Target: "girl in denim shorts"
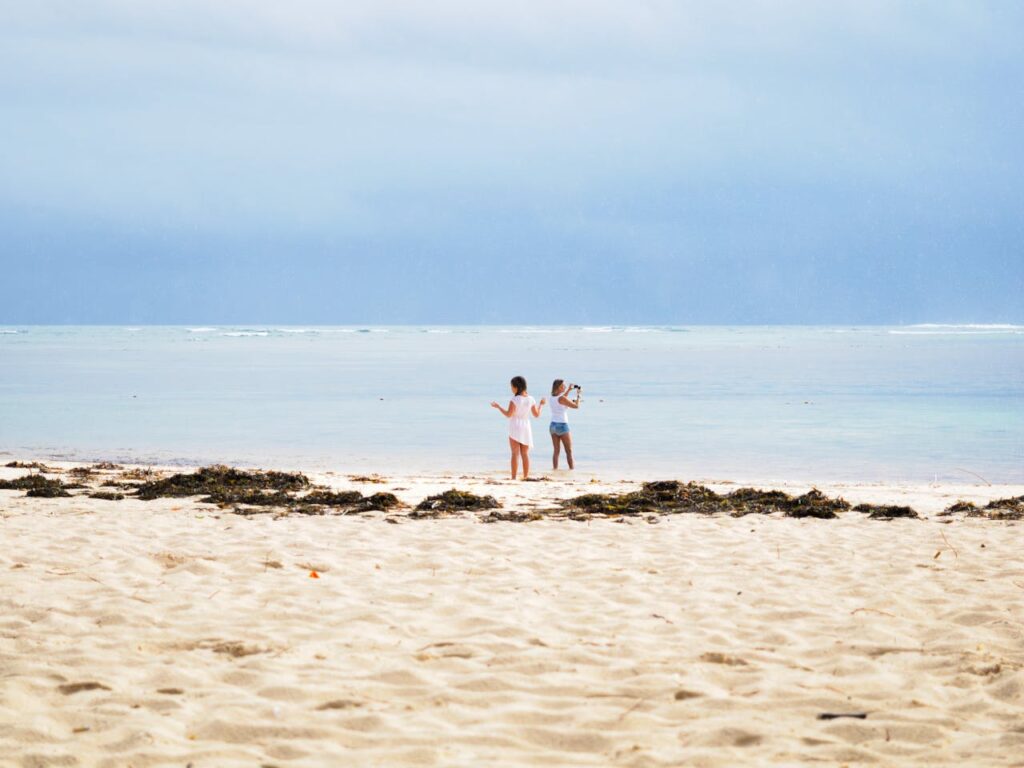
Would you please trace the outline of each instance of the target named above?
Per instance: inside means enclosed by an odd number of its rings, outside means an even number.
[[[551,410],[551,421],[549,428],[553,446],[553,457],[552,461],[553,469],[558,469],[560,450],[564,447],[569,470],[574,469],[574,462],[572,450],[572,439],[568,419],[568,409],[579,409],[579,403],[578,394],[575,402],[567,397],[569,389],[563,379],[555,379],[552,385],[550,406]]]

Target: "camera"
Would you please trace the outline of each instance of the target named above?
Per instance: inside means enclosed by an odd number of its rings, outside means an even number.
[[[581,386],[577,384],[571,383],[567,385],[567,392],[571,392],[573,390],[581,390]]]

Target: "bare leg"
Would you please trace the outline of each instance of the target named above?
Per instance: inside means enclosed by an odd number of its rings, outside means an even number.
[[[571,433],[560,436],[561,442],[564,447],[568,466],[570,470],[574,469],[574,461],[572,449],[572,442]]]
[[[551,433],[551,438],[553,446],[553,452],[552,465],[554,470],[558,469],[559,458],[561,443],[559,436]]]
[[[518,472],[519,456],[519,445],[521,445],[511,438],[509,438],[509,442],[511,451],[511,479],[515,480]]]
[[[529,454],[529,446],[520,443],[520,450],[523,468],[523,480],[528,478],[530,465]]]

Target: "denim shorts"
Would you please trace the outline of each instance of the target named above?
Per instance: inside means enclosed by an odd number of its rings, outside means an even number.
[[[570,428],[568,423],[562,422],[551,422],[549,428],[550,435],[562,436],[570,433]]]

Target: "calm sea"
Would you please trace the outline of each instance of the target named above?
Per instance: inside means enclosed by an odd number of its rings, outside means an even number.
[[[12,456],[170,463],[218,462],[358,471],[476,472],[506,468],[506,423],[488,403],[509,399],[508,378],[524,374],[538,400],[556,376],[583,384],[583,407],[571,416],[579,470],[610,478],[644,476],[753,479],[928,481],[1024,482],[1024,326],[931,326],[895,327],[27,327],[0,327],[0,451]],[[550,451],[546,414],[534,423],[536,461],[546,466]]]

